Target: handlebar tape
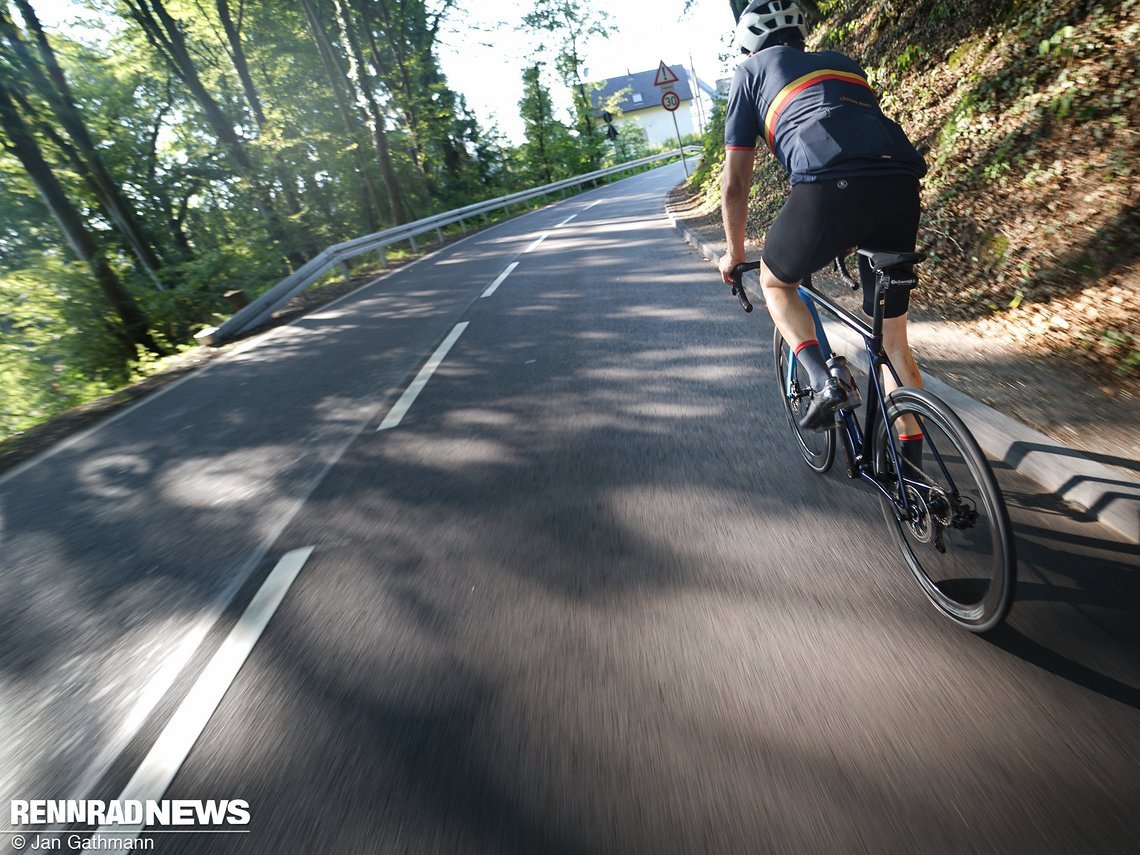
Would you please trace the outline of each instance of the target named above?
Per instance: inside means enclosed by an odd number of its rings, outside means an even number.
[[[749,313],[753,311],[753,306],[749,300],[743,286],[743,276],[745,272],[759,269],[761,262],[747,262],[736,265],[733,269],[732,274],[733,281],[732,288],[733,295],[738,297],[744,312]]]

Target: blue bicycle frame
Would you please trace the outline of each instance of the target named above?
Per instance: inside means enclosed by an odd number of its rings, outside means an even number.
[[[817,306],[823,306],[829,315],[855,332],[863,339],[869,367],[866,434],[862,428],[853,409],[841,411],[839,422],[849,478],[861,480],[872,486],[895,506],[899,519],[905,519],[911,512],[907,490],[901,490],[901,509],[898,500],[882,481],[875,477],[871,454],[866,444],[866,437],[874,436],[879,418],[885,425],[889,423],[886,406],[886,397],[883,391],[880,368],[887,367],[898,386],[902,384],[893,366],[882,351],[882,324],[881,311],[876,313],[873,326],[858,320],[811,287],[811,278],[809,275],[797,291],[811,314],[819,344],[825,355],[832,352]],[[903,473],[900,463],[900,451],[892,434],[888,430],[889,452],[896,473]],[[797,361],[794,353],[789,352],[788,372],[784,380],[784,390],[791,390],[795,375]],[[877,296],[878,301],[883,300],[881,291]],[[903,484],[908,480],[900,475]]]

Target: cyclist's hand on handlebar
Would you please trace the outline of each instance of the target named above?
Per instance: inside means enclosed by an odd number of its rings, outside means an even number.
[[[743,285],[743,274],[748,271],[759,269],[761,263],[757,262],[746,263],[742,260],[738,261],[727,253],[721,257],[718,265],[724,282],[732,287],[732,295],[737,296],[745,312],[751,312],[753,307],[748,298]]]
[[[726,253],[721,258],[718,264],[724,283],[730,285],[734,284],[733,275],[734,268],[745,260],[742,258],[736,258]]]

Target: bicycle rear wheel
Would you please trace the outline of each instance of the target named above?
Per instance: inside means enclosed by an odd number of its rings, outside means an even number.
[[[806,411],[809,402],[810,386],[807,372],[797,360],[795,368],[795,375],[788,384],[788,366],[791,359],[791,352],[777,327],[774,331],[773,352],[777,382],[780,396],[784,403],[785,412],[799,451],[810,468],[818,473],[825,473],[834,461],[836,442],[835,430],[815,432],[802,429],[798,422]]]
[[[925,436],[920,468],[903,460],[905,486],[911,510],[910,518],[900,521],[896,516],[897,502],[882,498],[883,513],[894,538],[917,581],[936,608],[960,626],[978,634],[996,627],[1008,614],[1016,585],[1016,562],[1014,540],[1004,500],[987,460],[970,432],[946,403],[921,389],[900,388],[888,396],[889,423],[897,450],[903,415],[916,418]],[[888,445],[888,426],[878,427],[874,447],[875,473],[897,498],[899,489]]]

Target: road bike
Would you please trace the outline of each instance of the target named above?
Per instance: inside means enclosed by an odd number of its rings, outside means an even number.
[[[874,277],[875,309],[870,325],[852,315],[814,288],[809,274],[797,290],[814,319],[818,340],[824,354],[832,354],[829,370],[859,390],[844,357],[833,354],[819,310],[861,336],[867,359],[865,426],[856,414],[861,402],[857,393],[849,397],[850,406],[836,413],[834,424],[820,432],[802,429],[799,423],[813,395],[806,373],[776,328],[773,341],[773,356],[779,390],[797,448],[809,467],[822,475],[834,462],[837,440],[842,440],[849,478],[864,482],[878,494],[884,516],[894,540],[924,593],[941,613],[960,626],[975,633],[985,633],[1004,621],[1014,598],[1017,570],[1014,540],[1004,499],[986,457],[964,423],[948,404],[927,390],[903,386],[883,347],[882,327],[885,296],[891,289],[915,286],[914,266],[925,259],[924,253],[901,253],[859,248],[858,253],[866,259],[860,274]],[[917,424],[923,436],[921,459],[906,460],[899,435],[905,435],[904,419]],[[753,309],[743,286],[743,273],[760,268],[759,261],[740,264],[733,271],[733,292],[748,313]],[[853,290],[861,287],[838,257],[835,269]],[[899,388],[884,395],[883,370],[889,371]]]

